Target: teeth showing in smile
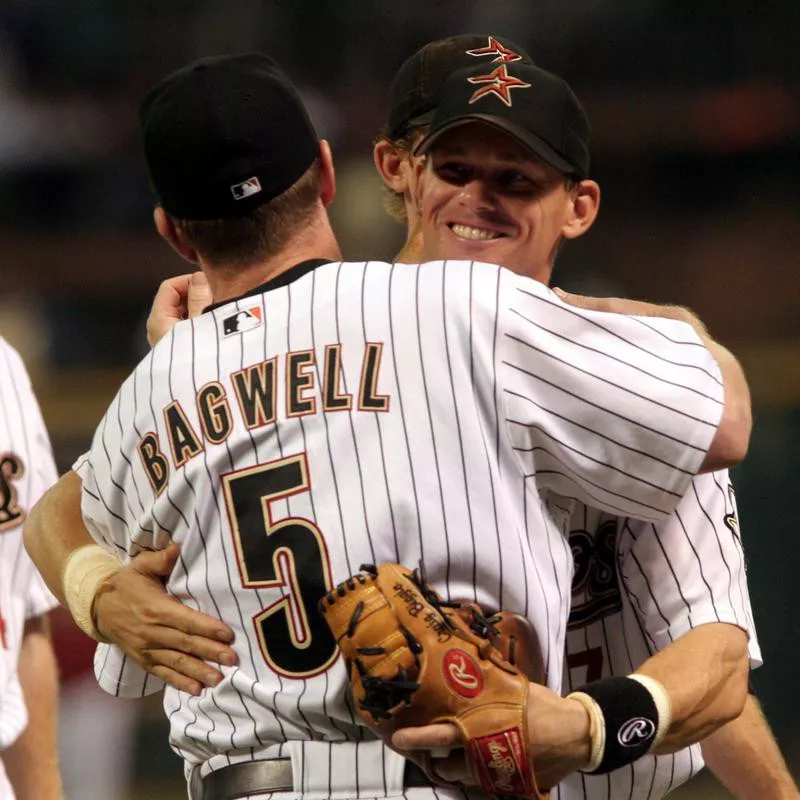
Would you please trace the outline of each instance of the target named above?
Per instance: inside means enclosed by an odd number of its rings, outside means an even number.
[[[450,226],[454,234],[460,238],[472,240],[487,240],[499,238],[499,234],[482,229],[469,226],[462,224],[455,223]]]

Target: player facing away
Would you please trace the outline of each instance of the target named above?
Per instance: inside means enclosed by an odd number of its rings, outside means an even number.
[[[49,439],[26,369],[19,355],[4,339],[0,338],[0,508],[0,800],[39,798],[43,800],[60,800],[63,796],[58,768],[56,726],[58,706],[58,681],[56,663],[50,640],[47,613],[58,603],[45,586],[23,547],[23,521],[37,499],[56,480],[57,474]]]
[[[587,505],[575,505],[569,523],[569,537],[576,560],[572,610],[568,628],[565,691],[603,676],[628,674],[683,635],[709,623],[732,623],[748,631],[750,666],[760,665],[760,653],[752,621],[734,496],[727,470],[698,477],[670,517],[653,524],[601,513]],[[404,63],[393,82],[388,120],[374,146],[375,163],[389,191],[386,208],[395,219],[407,222],[407,242],[401,258],[414,260],[421,252],[418,209],[414,196],[418,178],[412,151],[427,133],[439,101],[455,103],[450,124],[457,123],[459,96],[462,103],[463,123],[487,110],[483,102],[469,102],[475,94],[444,88],[446,77],[457,70],[474,66],[477,56],[487,61],[468,76],[474,89],[489,88],[492,100],[505,98],[499,74],[505,69],[508,98],[508,116],[526,104],[517,67],[530,61],[524,50],[510,40],[492,35],[463,35],[428,43]],[[749,696],[741,717],[704,741],[701,755],[699,745],[664,757],[649,756],[606,776],[572,775],[553,794],[561,798],[661,797],[702,769],[704,756],[722,781],[739,797],[795,797],[797,790],[754,697]],[[497,202],[464,184],[462,213],[472,213],[481,233],[459,230],[461,242],[445,240],[436,252],[437,257],[460,255],[495,261],[504,258],[496,249],[504,243],[488,239],[486,219],[496,223]],[[459,182],[470,164],[462,151],[454,164],[439,169],[446,181]],[[537,250],[528,249],[540,280],[549,281],[553,258],[537,260]],[[676,675],[691,679],[676,661]],[[709,636],[709,627],[692,635]],[[454,132],[456,145],[466,142]]]
[[[250,55],[199,61],[171,75],[148,95],[142,109],[145,154],[159,199],[156,226],[173,248],[205,271],[215,302],[202,316],[177,325],[144,359],[121,388],[96,432],[92,448],[37,508],[25,537],[49,584],[98,638],[103,599],[119,566],[141,552],[182,545],[166,588],[192,608],[216,616],[232,628],[238,665],[221,667],[223,680],[195,696],[166,687],[164,701],[173,747],[183,756],[193,798],[243,780],[256,797],[279,791],[361,797],[397,795],[417,783],[400,756],[366,736],[348,703],[343,666],[324,622],[314,613],[320,597],[366,562],[424,563],[428,579],[443,595],[525,611],[543,640],[550,689],[560,689],[572,565],[559,498],[572,495],[605,510],[654,521],[669,513],[697,471],[740,457],[749,438],[748,403],[735,362],[718,362],[691,327],[669,319],[642,320],[569,306],[539,282],[499,266],[470,261],[438,261],[414,266],[342,261],[324,209],[334,194],[334,170],[327,145],[318,141],[294,88],[269,59]],[[588,758],[589,720],[574,701],[549,696],[566,723],[557,735],[574,740],[579,717],[581,753],[568,752],[574,769]],[[110,691],[138,695],[158,687],[146,676],[120,684],[120,654],[101,647],[101,680]],[[117,561],[110,568],[93,547],[77,549],[76,506],[62,503],[82,483],[82,522]],[[260,323],[235,331],[228,321],[245,311]],[[99,595],[80,588],[97,566]],[[615,357],[595,366],[614,340]],[[452,789],[436,789],[437,796],[461,795]]]

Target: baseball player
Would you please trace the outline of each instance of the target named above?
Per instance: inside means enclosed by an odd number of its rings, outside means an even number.
[[[44,584],[23,548],[22,537],[23,520],[35,501],[56,479],[57,475],[48,436],[24,366],[17,352],[0,337],[0,549],[0,800],[61,799],[62,793],[57,758],[56,730],[58,678],[49,635],[47,613],[58,604]]]
[[[726,471],[694,479],[692,488],[670,517],[652,526],[600,513],[590,507],[578,506],[571,517],[570,540],[577,559],[568,636],[565,689],[572,690],[588,679],[630,674],[653,654],[693,628],[708,622],[731,622],[748,630],[751,666],[761,664],[749,603],[733,491]],[[491,65],[469,77],[476,81],[503,68],[513,78],[515,63],[529,63],[528,55],[514,43],[496,36],[464,35],[429,43],[405,62],[393,83],[388,121],[374,148],[375,163],[389,191],[386,208],[396,219],[408,221],[408,238],[403,256],[420,255],[417,207],[412,198],[415,180],[411,151],[426,134],[446,76],[481,59]],[[718,776],[740,797],[795,797],[797,789],[752,695],[738,721],[704,742],[703,748]],[[666,757],[649,757],[608,776],[572,775],[556,792],[560,798],[661,797],[700,770],[704,763],[698,744],[688,750]],[[490,243],[478,240],[473,255],[499,261],[489,254]],[[550,262],[539,279],[549,280]],[[438,255],[454,255],[452,248],[446,247]],[[477,114],[482,111],[475,102],[470,110]],[[752,766],[742,771],[740,763]]]
[[[166,588],[193,608],[223,619],[235,633],[236,666],[219,665],[224,679],[195,697],[167,687],[164,700],[173,746],[184,758],[192,797],[221,797],[236,790],[260,797],[282,792],[383,798],[420,785],[401,758],[356,726],[335,644],[314,609],[320,597],[364,562],[424,563],[429,581],[447,597],[471,598],[486,606],[525,608],[542,636],[550,687],[560,687],[572,567],[563,502],[592,500],[598,508],[652,521],[670,512],[697,472],[739,458],[749,438],[749,406],[739,366],[688,324],[659,317],[648,321],[569,306],[541,284],[501,267],[470,261],[438,261],[413,267],[373,262],[343,264],[324,209],[333,197],[333,168],[327,144],[318,141],[294,89],[268,59],[252,55],[200,61],[168,78],[148,95],[142,110],[145,150],[159,201],[156,228],[180,254],[204,268],[215,303],[201,317],[176,325],[126,381],[96,432],[92,449],[38,506],[26,529],[26,543],[52,589],[67,602],[82,627],[100,639],[103,597],[112,594],[121,563],[141,552],[181,544]],[[149,677],[120,684],[116,653],[103,649],[100,678],[113,692],[142,694],[156,687]],[[555,699],[571,734],[588,750],[589,721],[572,700]],[[107,550],[80,546],[71,497],[81,483],[83,522]],[[241,332],[227,322],[244,312],[260,321]],[[587,368],[614,341],[614,357],[601,370]]]

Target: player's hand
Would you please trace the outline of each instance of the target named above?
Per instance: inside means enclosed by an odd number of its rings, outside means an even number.
[[[154,299],[150,314],[147,321],[147,334],[148,342],[152,348],[179,321],[197,316],[202,312],[204,308],[213,302],[211,291],[203,271],[194,272],[169,278],[161,283]]]
[[[690,324],[702,338],[708,337],[707,329],[697,315],[687,308],[682,306],[657,304],[624,298],[608,297],[594,297],[570,293],[557,287],[553,290],[561,300],[570,305],[585,309],[633,316],[658,317],[678,320]]]
[[[590,725],[588,714],[581,704],[574,700],[561,697],[544,686],[531,682],[528,689],[527,710],[528,750],[533,760],[533,765],[540,787],[553,787],[569,774],[588,764],[591,748]],[[475,785],[461,750],[465,740],[459,727],[446,723],[400,729],[392,735],[392,746],[399,751],[430,750],[436,759],[436,773],[446,781]],[[447,751],[452,751],[445,757],[438,757]]]
[[[97,596],[93,609],[96,625],[103,636],[116,645],[139,666],[176,688],[197,696],[204,686],[215,686],[223,677],[221,672],[205,662],[228,665],[237,663],[237,655],[228,645],[233,639],[233,631],[222,622],[186,606],[166,592],[163,579],[170,574],[179,556],[180,547],[174,544],[161,551],[141,553],[104,583]]]

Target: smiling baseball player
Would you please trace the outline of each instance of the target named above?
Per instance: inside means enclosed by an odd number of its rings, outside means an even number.
[[[648,527],[579,505],[572,514],[570,540],[576,559],[572,612],[568,631],[565,689],[573,689],[587,680],[628,674],[685,632],[706,623],[728,622],[748,630],[750,666],[758,666],[761,659],[750,610],[736,510],[728,474],[724,472],[695,479],[690,491],[668,519]],[[412,198],[415,181],[411,151],[426,133],[448,75],[473,63],[473,51],[494,52],[492,66],[469,76],[475,87],[496,86],[498,75],[486,83],[499,61],[498,37],[485,36],[486,47],[479,48],[474,36],[457,36],[427,44],[401,67],[393,84],[389,120],[375,146],[375,163],[389,191],[387,208],[394,217],[408,223],[408,241],[403,256],[419,255],[418,210]],[[720,778],[740,797],[769,796],[794,797],[797,791],[754,698],[750,697],[735,728],[704,741],[703,750]],[[661,797],[700,770],[704,764],[699,745],[688,750],[662,757],[650,756],[608,776],[571,776],[558,790],[560,798]],[[472,253],[491,260],[501,260],[482,237],[460,246],[462,255]],[[515,63],[528,61],[523,51],[509,40],[503,40],[504,61],[513,77]],[[525,91],[517,83],[510,84],[509,93]],[[737,763],[749,762],[753,769],[742,771]],[[549,280],[549,272],[543,269],[539,279]],[[463,111],[478,112],[478,102]],[[519,59],[507,54],[516,51]]]

